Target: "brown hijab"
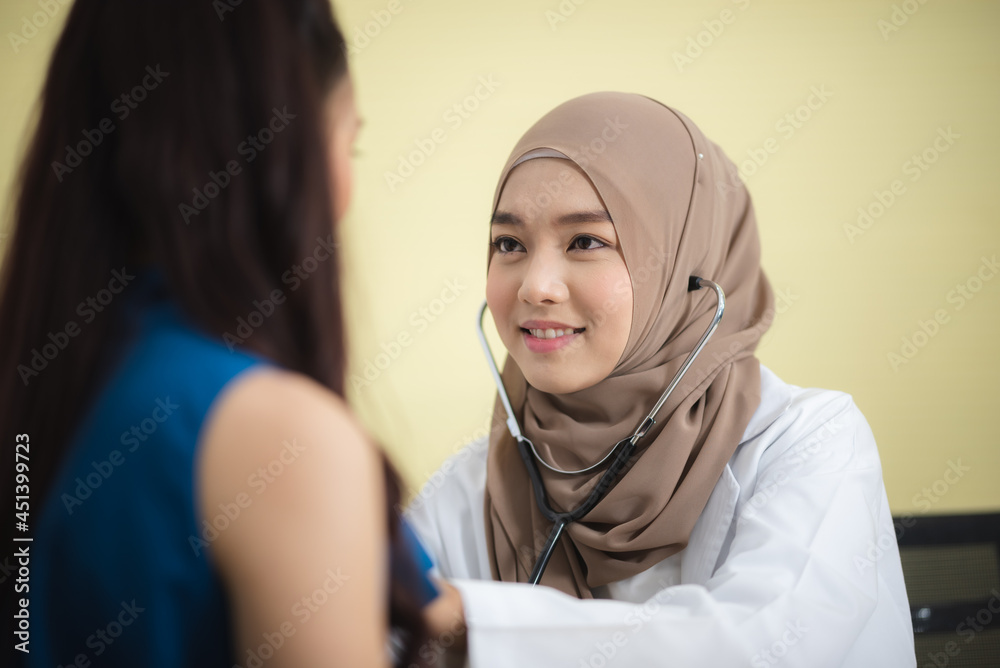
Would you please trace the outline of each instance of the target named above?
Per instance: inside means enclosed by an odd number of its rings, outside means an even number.
[[[618,441],[630,435],[655,403],[711,321],[717,304],[711,288],[688,292],[691,274],[716,281],[726,291],[726,311],[717,331],[659,413],[656,424],[642,440],[618,483],[585,518],[567,527],[540,582],[581,598],[592,597],[590,589],[633,576],[686,547],[693,527],[760,401],[760,370],[753,351],[773,317],[773,293],[760,265],[759,241],[753,206],[732,162],[685,115],[640,95],[604,92],[582,96],[558,106],[529,129],[512,152],[501,175],[493,203],[494,212],[509,174],[526,155],[562,153],[585,172],[612,216],[633,288],[632,327],[625,350],[612,373],[597,385],[566,395],[547,394],[530,386],[509,356],[502,375],[522,430],[548,463],[561,469],[580,469],[600,460]],[[505,429],[503,408],[497,401],[489,450],[485,502],[487,542],[493,579],[525,583],[552,526],[539,511],[514,440]],[[583,475],[558,474],[539,466],[551,506],[559,512],[573,509],[584,500],[607,466]]]

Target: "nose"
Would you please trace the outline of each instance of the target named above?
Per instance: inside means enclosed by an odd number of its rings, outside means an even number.
[[[527,269],[518,292],[518,299],[525,303],[535,305],[563,303],[568,297],[568,289],[560,262],[556,259],[549,257],[542,252],[529,259]]]

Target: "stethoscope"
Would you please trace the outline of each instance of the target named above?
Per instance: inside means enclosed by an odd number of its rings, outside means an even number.
[[[496,385],[498,393],[507,415],[507,428],[517,443],[520,455],[528,472],[540,512],[554,524],[545,545],[533,568],[529,581],[532,585],[538,584],[554,550],[555,546],[567,525],[586,516],[614,485],[619,475],[625,467],[639,441],[655,423],[655,416],[666,401],[713,334],[722,318],[725,306],[725,295],[721,287],[712,281],[691,275],[688,285],[688,291],[698,290],[706,284],[714,289],[717,296],[717,308],[711,323],[652,409],[630,436],[620,441],[601,459],[593,465],[577,470],[561,470],[547,463],[538,453],[533,443],[522,434],[491,350],[483,330],[483,320],[488,304],[483,301],[477,321],[477,333]],[[549,504],[536,462],[540,463],[553,472],[566,475],[576,475],[590,472],[611,459],[610,464],[586,499],[570,512],[556,512]]]

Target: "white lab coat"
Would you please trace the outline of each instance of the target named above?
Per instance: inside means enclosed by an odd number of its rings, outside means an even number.
[[[580,600],[548,587],[491,581],[484,532],[484,495],[487,447],[484,441],[473,443],[448,460],[407,510],[407,516],[440,570],[461,593],[468,627],[469,663],[474,668],[706,666],[710,668],[791,666],[896,668],[916,666],[909,607],[877,450],[870,427],[848,394],[790,386],[762,366],[762,400],[696,524],[686,548],[636,576],[596,590],[597,600]]]

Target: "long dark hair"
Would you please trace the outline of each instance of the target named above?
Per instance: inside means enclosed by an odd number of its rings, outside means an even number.
[[[345,347],[332,207],[323,106],[333,87],[347,75],[344,39],[325,0],[263,0],[244,2],[193,0],[76,0],[54,52],[42,92],[39,116],[18,179],[12,233],[0,274],[0,411],[4,452],[0,466],[3,508],[14,507],[15,434],[30,437],[30,489],[35,518],[76,428],[118,352],[108,345],[121,301],[114,298],[114,287],[141,265],[157,266],[175,303],[204,331],[307,375],[343,397]],[[311,267],[310,277],[284,293],[287,300],[243,338],[237,328],[259,300],[286,286],[289,271],[325,241],[330,258]],[[418,641],[423,633],[418,612],[397,594],[391,605],[392,619]],[[387,462],[389,508],[396,506],[398,481]],[[14,588],[6,581],[3,596],[8,606]]]

